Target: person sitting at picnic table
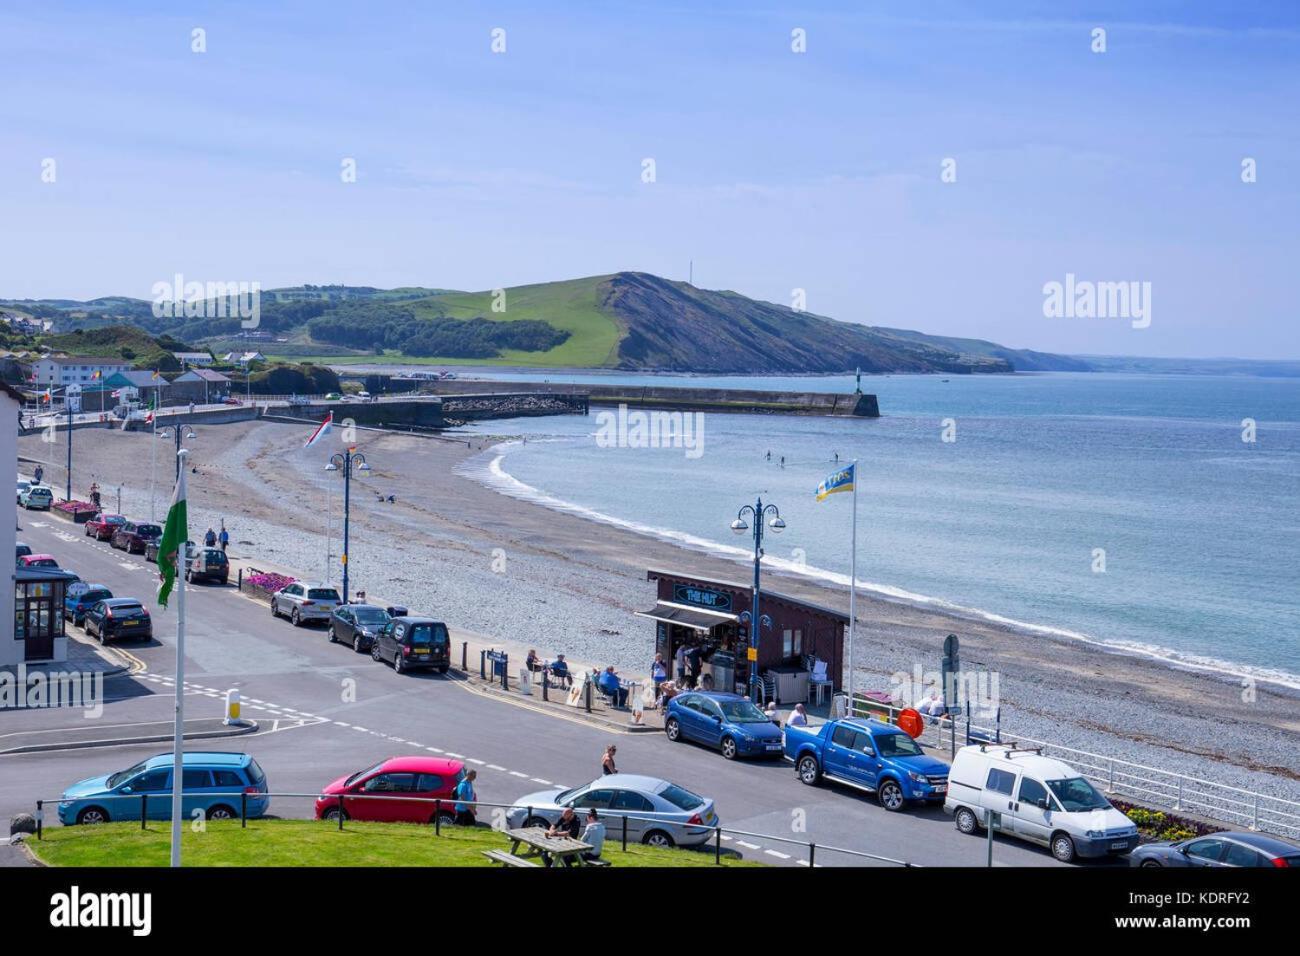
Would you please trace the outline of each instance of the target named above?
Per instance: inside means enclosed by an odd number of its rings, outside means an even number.
[[[566,687],[572,687],[572,678],[563,654],[558,654],[555,659],[550,665],[550,671],[552,675],[564,683]]]
[[[610,697],[616,707],[622,708],[626,706],[628,692],[626,688],[623,688],[613,665],[609,665],[599,677],[598,684],[601,690]]]
[[[596,808],[589,808],[585,826],[580,837],[581,841],[590,845],[592,849],[583,852],[582,858],[587,861],[595,861],[599,859],[602,851],[606,831],[605,824],[600,822]]]
[[[787,723],[791,726],[808,726],[808,722],[805,705],[802,703],[797,703]]]
[[[575,840],[579,838],[581,826],[580,822],[572,807],[565,807],[558,821],[546,830],[546,837],[553,839],[571,838]],[[550,853],[543,853],[543,860],[546,867],[551,867],[553,863]],[[572,863],[569,858],[565,858],[565,865],[569,867]]]

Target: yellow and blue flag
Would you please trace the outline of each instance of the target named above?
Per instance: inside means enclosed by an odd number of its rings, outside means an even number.
[[[855,464],[851,464],[846,467],[830,475],[819,484],[816,493],[816,498],[819,502],[834,493],[853,491],[855,478]]]

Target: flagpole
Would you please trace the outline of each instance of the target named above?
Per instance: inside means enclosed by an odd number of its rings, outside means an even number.
[[[854,637],[856,617],[855,598],[856,593],[857,509],[858,494],[856,476],[857,459],[853,461],[854,475],[853,486],[851,568],[849,620],[849,635],[848,716],[854,716],[854,680],[855,670],[854,647]]]
[[[150,522],[156,522],[156,458],[158,415],[159,407],[157,386],[155,385],[153,405],[151,456],[150,501]]]
[[[183,722],[184,648],[186,613],[186,594],[185,575],[188,559],[188,549],[185,541],[181,541],[176,562],[177,590],[177,631],[174,696],[175,700],[173,777],[172,788],[171,867],[181,867],[182,802],[183,790]],[[187,470],[184,463],[189,453],[183,449],[178,452],[180,463],[177,498],[179,502],[187,502],[186,485]]]

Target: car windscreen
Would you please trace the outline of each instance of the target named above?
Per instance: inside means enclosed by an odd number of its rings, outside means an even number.
[[[227,558],[225,554],[218,550],[206,550],[204,553],[204,558],[208,563],[217,564],[223,564],[227,563]]]
[[[417,624],[409,628],[409,642],[414,645],[434,645],[443,646],[449,643],[448,633],[444,625],[438,624]]]
[[[657,795],[679,808],[686,811],[694,810],[703,805],[704,800],[697,795],[674,784],[670,783],[662,790]]]
[[[377,608],[355,608],[354,611],[357,622],[366,625],[381,625],[387,623],[389,619],[389,615],[381,609]]]
[[[88,590],[80,596],[83,603],[94,603],[103,600],[111,599],[112,595],[110,591],[106,589]]]
[[[381,762],[367,769],[355,773],[349,776],[345,781],[345,786],[350,786],[359,780],[378,772],[384,765],[388,761],[381,761]]]
[[[143,772],[146,766],[146,762],[141,762],[129,768],[110,775],[107,780],[107,786],[110,788],[115,788],[130,779]]]
[[[114,616],[130,616],[142,613],[144,609],[141,604],[136,603],[134,604],[125,604],[113,605],[109,608]]]
[[[744,700],[727,700],[717,702],[721,709],[726,720],[733,723],[758,723],[771,722],[769,718],[754,703]]]
[[[148,524],[137,525],[135,533],[140,537],[145,538],[157,537],[162,534],[162,530],[160,526]]]
[[[903,757],[920,756],[924,753],[911,737],[905,733],[888,733],[879,735],[874,738],[880,755],[884,757]]]
[[[1075,812],[1106,808],[1110,806],[1109,802],[1083,777],[1047,781],[1048,786],[1067,812]]]
[[[34,567],[57,568],[58,566],[56,561],[51,558],[45,558],[32,561],[28,563],[28,566]]]
[[[307,597],[312,600],[327,601],[334,601],[336,602],[340,600],[338,592],[332,588],[310,588],[307,593]]]

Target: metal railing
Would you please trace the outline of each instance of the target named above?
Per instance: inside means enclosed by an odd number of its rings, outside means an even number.
[[[1109,794],[1132,798],[1145,806],[1169,811],[1195,813],[1236,826],[1291,837],[1300,836],[1300,803],[1251,790],[1035,739],[1003,730],[999,724],[992,726],[975,725],[966,714],[938,718],[922,717],[927,722],[918,742],[929,748],[954,753],[958,745],[986,743],[1012,743],[1066,762]],[[853,715],[864,717],[886,715],[895,724],[902,708],[854,697]]]
[[[435,837],[440,837],[444,826],[454,826],[457,805],[501,810],[489,828],[504,835],[509,829],[507,815],[512,811],[522,824],[539,817],[538,809],[554,814],[554,807],[544,808],[518,803],[505,804],[479,800],[461,801],[454,799],[372,794],[330,794],[295,792],[206,791],[192,795],[210,804],[224,798],[230,802],[224,806],[245,830],[249,820],[267,819],[265,812],[249,815],[249,801],[307,800],[327,802],[318,819],[323,826],[333,826],[342,832],[347,822],[373,822],[352,819],[346,808],[368,801],[387,801],[426,804],[431,812],[427,822]],[[774,842],[804,852],[798,859],[791,853],[776,856],[812,868],[819,866],[816,855],[829,853],[891,866],[914,868],[921,864],[863,851],[791,837],[733,829],[718,825],[692,824],[656,816],[596,808],[606,827],[606,844],[618,843],[625,852],[629,843],[629,821],[653,825],[677,842],[673,831],[687,831],[693,838],[708,834],[706,839],[678,848],[685,852],[711,852],[716,866],[723,864],[724,838],[753,849],[764,849],[741,838]],[[67,800],[36,800],[36,840],[43,840],[45,807],[62,803],[96,806],[117,801],[126,808],[118,815],[108,810],[109,822],[139,822],[141,830],[148,828],[148,822],[171,822],[172,792],[160,791],[150,793],[109,795]],[[190,816],[194,819],[209,819],[205,812],[196,809]],[[162,815],[150,815],[150,807],[163,807]],[[585,814],[585,806],[574,810]]]

